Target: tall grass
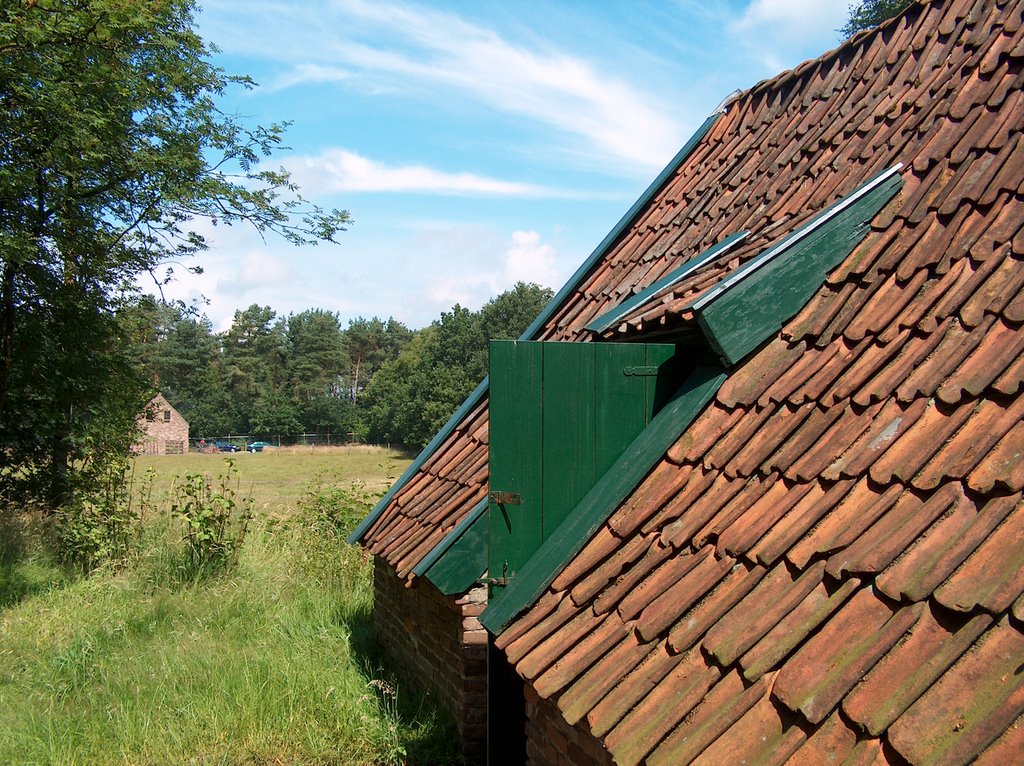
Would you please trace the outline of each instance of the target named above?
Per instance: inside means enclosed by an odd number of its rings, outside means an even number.
[[[395,685],[374,656],[370,628],[372,593],[369,564],[358,550],[345,545],[343,537],[372,495],[357,487],[339,486],[321,475],[299,503],[299,512],[284,520],[257,515],[231,573],[197,578],[183,577],[175,524],[163,513],[148,519],[143,547],[127,566],[98,570],[88,577],[69,577],[47,558],[30,556],[32,525],[4,536],[10,551],[0,588],[0,630],[0,764],[195,764],[199,765],[452,763],[457,761],[448,723],[422,699]]]

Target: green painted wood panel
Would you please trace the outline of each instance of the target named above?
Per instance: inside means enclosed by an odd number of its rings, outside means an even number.
[[[646,365],[659,368],[658,376],[644,378],[645,384],[646,416],[645,425],[673,398],[680,384],[693,369],[693,360],[690,355],[684,355],[681,349],[665,344],[645,344]]]
[[[488,566],[487,556],[488,546],[488,516],[485,503],[481,513],[471,514],[467,519],[466,528],[455,530],[456,539],[450,542],[445,550],[420,571],[414,570],[416,575],[424,575],[445,595],[463,593],[468,590],[482,577]]]
[[[596,410],[594,376],[595,372],[595,345],[591,344],[551,342],[543,344],[543,491],[542,538],[561,522],[582,496],[592,487],[595,480],[595,422]]]
[[[645,344],[586,344],[593,347],[596,359],[595,383],[597,404],[595,430],[595,477],[602,476],[646,424],[649,418],[649,407],[646,392],[653,378],[645,376],[626,376],[623,371],[625,367],[639,367],[648,365],[648,350]],[[665,346],[670,351],[674,351],[674,346]]]
[[[583,547],[596,531],[639,484],[655,464],[692,422],[727,378],[720,368],[697,367],[686,379],[666,405],[587,494],[570,515],[544,542],[530,561],[502,592],[494,594],[487,608],[479,619],[492,634],[498,635],[514,617],[533,603],[561,570]]]
[[[490,492],[517,494],[517,502],[490,502],[487,510],[490,519],[488,565],[491,581],[505,577],[513,578],[543,541],[558,527],[643,430],[689,371],[688,362],[674,345],[492,341],[490,349]]]
[[[489,503],[489,539],[488,572],[492,579],[514,574],[542,541],[542,452],[543,442],[542,419],[542,344],[530,342],[507,341],[491,343],[491,366],[497,377],[490,379],[490,434],[499,436],[499,447],[492,440],[489,452],[490,490],[518,494],[521,503]]]
[[[902,179],[892,171],[887,171],[880,180],[871,182],[823,213],[781,245],[756,258],[695,303],[699,323],[713,348],[727,364],[734,365],[759,346],[802,308],[824,281],[828,272],[848,256],[869,231],[869,222],[902,185]]]

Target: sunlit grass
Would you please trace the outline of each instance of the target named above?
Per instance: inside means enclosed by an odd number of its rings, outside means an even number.
[[[161,502],[170,490],[173,477],[183,475],[187,472],[206,472],[215,474],[222,469],[225,456],[233,458],[239,474],[239,485],[242,490],[253,495],[255,511],[281,516],[294,512],[311,478],[318,473],[330,476],[339,483],[362,483],[369,491],[384,492],[412,461],[408,454],[383,447],[360,446],[340,447],[306,447],[269,448],[261,453],[232,453],[206,454],[193,452],[185,455],[153,456],[140,456],[135,459],[136,484],[147,468],[152,467],[157,473],[154,501]]]
[[[455,763],[454,739],[439,714],[410,691],[397,686],[373,652],[370,624],[372,590],[370,566],[360,551],[344,544],[344,536],[365,501],[364,491],[339,491],[333,478],[309,491],[311,472],[331,469],[309,459],[275,462],[286,455],[245,455],[235,463],[253,479],[277,480],[295,490],[296,505],[285,512],[268,501],[267,513],[258,514],[235,569],[227,575],[190,579],[177,576],[180,559],[173,522],[157,511],[147,522],[139,550],[127,565],[102,569],[87,578],[70,578],[46,556],[31,553],[41,544],[31,526],[4,532],[6,556],[0,562],[0,686],[0,764],[198,764],[207,765]],[[198,454],[180,460],[198,460],[214,474],[223,467],[220,459]],[[368,468],[347,466],[353,475],[366,482]],[[197,470],[183,462],[177,470]],[[302,471],[301,482],[288,472]]]

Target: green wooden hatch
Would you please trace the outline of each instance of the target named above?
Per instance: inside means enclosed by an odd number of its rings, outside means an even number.
[[[488,573],[493,585],[500,586],[512,578],[646,426],[676,390],[693,366],[677,346],[664,344],[613,344],[523,341],[491,341],[490,350],[490,465]]]

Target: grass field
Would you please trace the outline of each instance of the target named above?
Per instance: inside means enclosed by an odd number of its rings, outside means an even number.
[[[306,447],[267,448],[264,452],[251,454],[246,452],[212,454],[192,453],[176,456],[141,456],[135,459],[136,484],[147,468],[152,467],[157,473],[156,501],[162,501],[171,488],[174,477],[190,472],[217,474],[222,471],[225,457],[233,458],[239,473],[239,488],[253,496],[255,511],[279,516],[287,515],[295,511],[304,492],[318,474],[329,477],[336,483],[360,482],[371,492],[384,492],[410,463],[410,457],[402,452],[374,446]]]
[[[182,575],[179,527],[159,508],[175,474],[223,471],[223,459],[208,455],[139,459],[138,476],[151,464],[157,472],[153,504],[131,558],[119,566],[107,566],[87,577],[73,575],[50,558],[38,520],[24,515],[2,525],[0,555],[0,763],[15,765],[194,764],[198,766],[457,763],[451,729],[427,700],[398,685],[375,653],[370,626],[372,591],[367,563],[360,551],[344,544],[344,535],[367,509],[367,493],[352,481],[380,490],[408,461],[396,452],[342,449],[236,455],[242,490],[252,486],[257,510],[236,565],[228,574]]]

